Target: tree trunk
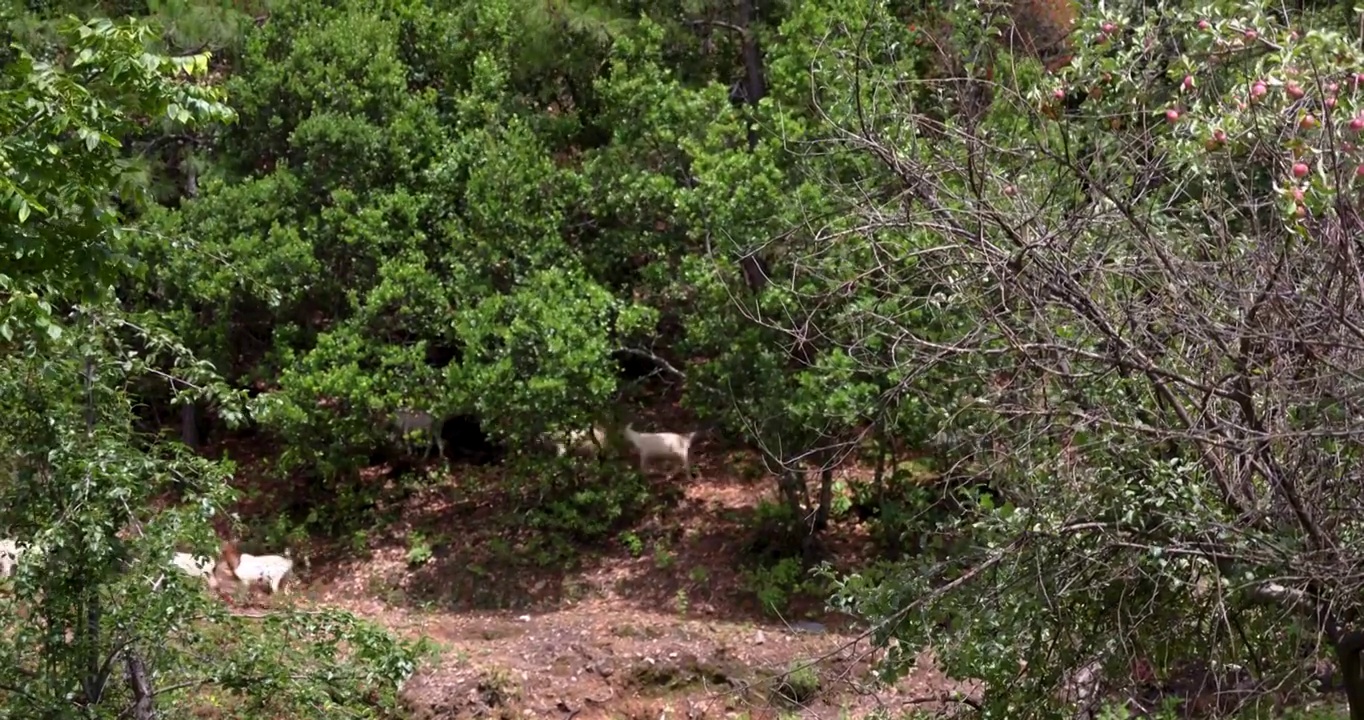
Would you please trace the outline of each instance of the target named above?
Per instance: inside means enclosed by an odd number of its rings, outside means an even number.
[[[875,438],[876,458],[874,467],[873,486],[873,499],[878,507],[883,503],[885,494],[887,462],[887,454],[889,454],[889,467],[893,470],[897,462],[894,446],[890,442],[884,418],[877,423]]]
[[[1335,650],[1349,707],[1350,720],[1364,720],[1364,675],[1361,671],[1361,651],[1364,651],[1364,632],[1348,632],[1336,644]]]
[[[799,517],[805,513],[802,504],[799,490],[804,484],[803,473],[796,470],[785,469],[779,477],[779,487],[794,516]]]
[[[764,58],[759,45],[755,27],[758,20],[758,11],[755,0],[739,0],[739,25],[742,30],[742,54],[745,70],[745,102],[754,109],[766,93]],[[770,271],[767,262],[757,254],[748,254],[741,258],[740,263],[747,285],[754,294],[759,293],[766,285],[770,276]],[[760,140],[756,127],[750,125],[747,136],[748,147],[751,152]]]
[[[196,405],[193,403],[185,403],[181,408],[181,438],[183,443],[190,448],[197,450],[200,446],[200,436],[197,424],[196,411]]]
[[[184,193],[187,198],[196,198],[198,194],[197,172],[192,161],[186,162],[182,161],[181,167],[184,174]]]
[[[747,104],[755,107],[766,94],[764,62],[754,25],[758,22],[755,0],[739,0],[739,26],[743,29],[742,48],[746,77],[745,90]],[[750,127],[748,135],[749,150],[753,150],[758,141],[756,128]]]
[[[820,488],[818,504],[814,519],[812,528],[815,533],[822,531],[827,528],[831,511],[832,498],[833,468],[827,465],[821,469],[820,480]]]
[[[125,678],[134,701],[131,710],[131,717],[135,720],[154,720],[155,716],[152,691],[145,665],[141,659],[131,648],[124,652],[125,670]]]

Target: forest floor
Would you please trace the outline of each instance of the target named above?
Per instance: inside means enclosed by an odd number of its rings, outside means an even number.
[[[943,677],[925,656],[895,685],[872,689],[874,664],[880,656],[849,617],[825,611],[820,598],[782,592],[780,582],[766,581],[747,557],[759,504],[775,495],[772,482],[753,472],[738,472],[732,457],[700,457],[696,479],[667,478],[677,501],[614,538],[583,547],[532,530],[512,500],[473,489],[496,486],[493,467],[448,466],[395,507],[384,509],[382,528],[356,533],[349,543],[295,549],[298,585],[287,594],[251,602],[343,608],[382,624],[410,639],[430,638],[440,651],[407,682],[402,694],[414,717],[424,720],[473,717],[622,718],[856,718],[882,710],[894,716],[913,710],[954,709],[953,694],[972,691]],[[825,557],[837,568],[854,569],[871,547],[861,525],[837,522],[825,538]],[[261,462],[248,447],[227,447],[238,464],[237,481],[247,487]],[[248,491],[241,515],[264,519],[269,493]],[[765,582],[783,608],[779,614],[757,600]]]

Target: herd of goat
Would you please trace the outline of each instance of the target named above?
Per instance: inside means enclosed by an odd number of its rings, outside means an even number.
[[[680,463],[687,477],[691,477],[690,452],[693,441],[700,431],[685,433],[659,432],[637,432],[629,422],[622,430],[622,437],[639,457],[640,472],[647,473],[652,463],[662,460]],[[433,443],[439,454],[444,455],[444,442],[441,435],[442,423],[433,415],[425,411],[403,408],[393,413],[392,422],[406,442],[414,435],[420,434],[429,438],[425,453],[428,457]],[[545,441],[554,448],[559,456],[572,452],[579,454],[593,453],[605,447],[609,440],[607,429],[595,423],[590,430],[582,429],[568,431],[561,440],[546,436]]]
[[[282,584],[292,573],[293,561],[288,550],[282,555],[253,555],[239,552],[233,542],[222,542],[219,558],[215,559],[184,552],[175,552],[171,559],[171,566],[193,577],[204,579],[210,589],[219,589],[225,579],[247,589],[256,584],[268,585],[272,594],[279,591]],[[40,545],[20,543],[12,538],[0,539],[0,576],[7,577],[13,574],[16,565],[26,557],[40,556],[44,550]]]
[[[273,595],[293,572],[293,561],[287,548],[282,555],[254,555],[238,552],[235,543],[224,541],[217,559],[176,551],[171,558],[170,566],[206,582],[210,590],[220,589],[225,581],[247,589],[258,584],[267,585]],[[691,477],[690,450],[698,431],[683,434],[666,432],[637,432],[631,423],[624,426],[621,436],[639,457],[640,470],[643,474],[660,461],[679,462],[687,477]],[[560,440],[546,439],[559,456],[597,452],[609,443],[608,431],[600,425],[593,425],[591,429],[570,431]],[[425,433],[444,454],[440,424],[429,412],[401,409],[394,414],[393,421],[406,442],[414,432]],[[0,577],[9,577],[23,557],[42,554],[41,546],[0,538]]]
[[[635,431],[632,423],[623,427],[622,436],[638,455],[641,473],[647,473],[652,463],[662,460],[680,463],[686,477],[691,477],[690,452],[692,443],[699,431],[682,434],[666,432],[660,433],[641,432]],[[594,425],[590,431],[583,430],[569,431],[564,442],[553,441],[558,455],[562,456],[571,451],[577,453],[589,453],[605,446],[608,440],[606,429]]]

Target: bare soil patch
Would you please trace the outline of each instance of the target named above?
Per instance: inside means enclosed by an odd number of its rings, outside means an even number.
[[[293,553],[308,557],[289,596],[263,600],[266,605],[293,603],[344,608],[381,623],[410,638],[429,637],[443,649],[438,659],[419,671],[403,690],[414,717],[430,720],[471,717],[636,718],[685,717],[859,717],[878,707],[932,709],[946,701],[925,701],[969,689],[945,679],[926,656],[896,687],[873,689],[872,664],[878,657],[850,618],[824,611],[821,598],[793,597],[780,618],[762,608],[747,580],[746,552],[753,541],[754,515],[760,500],[774,496],[770,482],[760,481],[755,459],[725,448],[700,446],[696,478],[659,480],[676,499],[611,540],[586,545],[548,539],[525,524],[526,500],[498,492],[498,467],[448,467],[445,480],[411,493],[381,512],[386,521],[364,535],[363,543],[316,542]],[[268,453],[232,445],[227,451],[238,463],[237,480],[251,488],[241,516],[265,520],[292,501],[279,496],[307,490],[296,483],[279,483],[256,469]],[[853,568],[867,554],[870,542],[859,525],[842,523],[833,527],[823,543],[836,567]],[[368,471],[376,482],[384,482],[379,468]]]

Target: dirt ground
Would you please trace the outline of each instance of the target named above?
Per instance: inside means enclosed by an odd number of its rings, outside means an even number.
[[[764,611],[745,575],[744,553],[752,539],[754,507],[775,492],[759,473],[737,471],[746,466],[740,457],[701,453],[695,479],[666,478],[678,500],[611,541],[563,548],[526,526],[523,513],[510,498],[479,492],[496,467],[432,466],[435,479],[384,512],[383,526],[353,538],[346,547],[314,545],[303,551],[294,589],[267,602],[343,608],[383,624],[410,638],[429,637],[442,651],[409,680],[402,693],[415,719],[482,717],[623,718],[864,717],[876,711],[952,710],[952,696],[972,689],[944,678],[926,656],[893,687],[876,686],[872,672],[878,656],[851,618],[825,611],[819,598],[793,597],[783,617]],[[839,567],[854,567],[870,546],[860,525],[842,522],[831,529],[825,541],[827,556]],[[238,445],[224,448],[238,463],[237,482],[248,486],[267,451]],[[266,515],[269,493],[254,492],[240,510],[244,519]]]

